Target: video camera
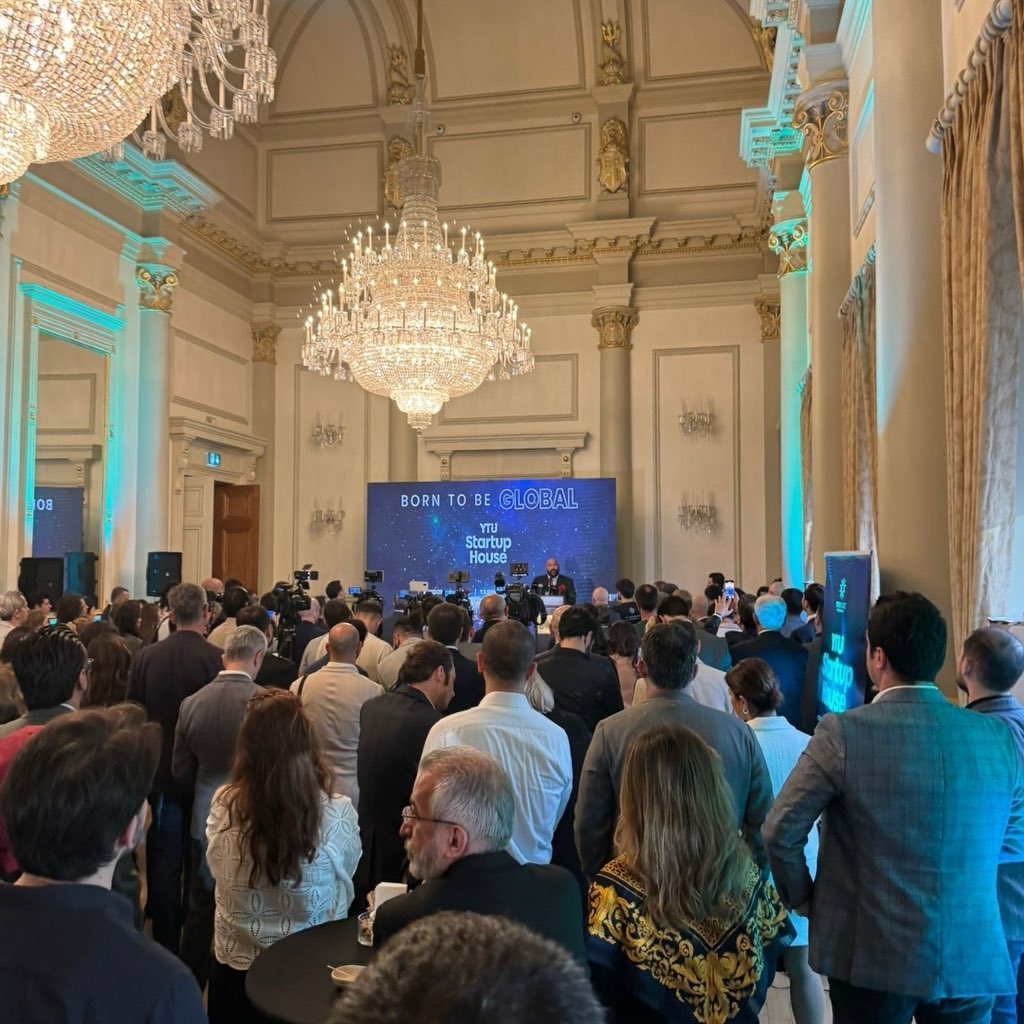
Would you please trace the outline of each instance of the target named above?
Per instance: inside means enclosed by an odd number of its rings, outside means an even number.
[[[368,570],[364,571],[364,583],[362,588],[349,588],[348,592],[351,604],[356,604],[365,600],[375,600],[383,606],[383,599],[375,584],[383,582],[383,570]]]
[[[453,570],[448,573],[448,584],[455,584],[455,591],[443,593],[445,602],[465,608],[472,613],[472,604],[469,590],[461,586],[469,581],[469,573],[461,570]]]
[[[494,579],[495,591],[505,597],[506,610],[508,617],[525,625],[534,624],[539,625],[546,621],[547,613],[543,601],[531,592],[529,588],[521,582],[528,574],[528,563],[510,563],[509,574],[515,582],[507,583],[503,573],[498,572]]]
[[[312,606],[310,595],[310,581],[316,581],[319,577],[318,571],[312,570],[312,564],[308,563],[300,569],[293,570],[293,583],[280,582],[274,587],[273,594],[277,605],[278,619],[278,655],[291,659],[294,648],[295,631],[300,613],[309,610]]]

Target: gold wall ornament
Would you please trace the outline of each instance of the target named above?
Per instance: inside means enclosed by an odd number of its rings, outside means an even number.
[[[638,312],[630,307],[611,306],[599,308],[593,311],[591,325],[598,331],[599,339],[598,350],[613,349],[623,349],[628,351],[632,349],[631,337],[632,331],[638,322]]]
[[[167,127],[172,133],[176,133],[182,124],[188,120],[188,110],[181,92],[181,86],[178,82],[160,99],[160,104]]]
[[[624,190],[628,181],[628,166],[629,162],[627,129],[625,123],[616,116],[605,121],[601,128],[600,137],[600,148],[597,160],[599,182],[603,191],[609,193],[614,193]]]
[[[810,169],[825,161],[846,155],[848,151],[848,92],[833,86],[827,86],[802,94],[797,101],[793,122],[795,128],[802,132],[805,138],[804,158],[806,167]]]
[[[755,305],[761,321],[761,336],[762,342],[779,339],[781,326],[781,308],[779,303],[757,301]]]
[[[389,61],[387,99],[389,105],[406,105],[411,103],[415,93],[415,88],[409,77],[408,62],[407,54],[402,46],[397,45],[387,47]]]
[[[388,161],[383,180],[383,191],[386,202],[394,209],[400,210],[404,201],[401,188],[398,170],[400,161],[404,158],[413,154],[413,146],[405,139],[397,136],[391,138],[388,143]]]
[[[628,64],[623,57],[622,50],[622,35],[620,23],[614,20],[610,20],[602,23],[602,62],[599,66],[599,79],[601,85],[614,85],[628,82]]]
[[[136,280],[140,290],[139,305],[141,309],[171,313],[173,304],[173,290],[180,284],[177,271],[167,268],[140,266],[136,270]]]
[[[281,331],[281,326],[271,324],[266,326],[252,328],[252,338],[253,342],[252,363],[259,363],[276,364],[276,341]]]
[[[768,243],[770,248],[779,258],[778,277],[783,277],[791,273],[805,271],[807,267],[807,248],[808,242],[806,221],[799,220],[783,222],[774,226],[769,236]]]
[[[760,51],[765,69],[769,72],[773,71],[773,67],[778,31],[777,24],[765,25],[757,18],[751,18],[751,31]]]

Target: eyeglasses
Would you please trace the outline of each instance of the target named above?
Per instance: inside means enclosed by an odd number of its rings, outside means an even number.
[[[463,827],[458,823],[450,820],[429,818],[417,815],[410,804],[402,810],[401,815],[403,823],[408,823],[414,821],[442,824],[459,827]]]

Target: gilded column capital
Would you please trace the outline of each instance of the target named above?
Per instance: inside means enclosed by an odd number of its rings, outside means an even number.
[[[805,166],[810,169],[823,162],[846,155],[848,151],[848,90],[833,83],[809,90],[797,98],[793,121],[794,127],[803,133],[806,142],[804,152]]]
[[[761,320],[761,334],[762,342],[780,339],[781,317],[781,308],[779,303],[760,301],[754,303]]]
[[[782,278],[791,273],[805,271],[807,267],[807,251],[808,239],[807,224],[804,219],[783,222],[773,226],[769,235],[769,247],[779,258],[778,276]]]
[[[140,309],[171,313],[173,304],[173,291],[180,284],[177,269],[155,265],[141,265],[136,268],[136,281],[140,290],[139,299]]]
[[[591,325],[599,332],[599,350],[612,349],[622,349],[628,351],[632,349],[631,334],[639,319],[637,311],[633,307],[615,306],[599,307],[593,311]]]
[[[261,363],[276,364],[276,341],[281,331],[281,327],[275,324],[271,324],[258,327],[253,325],[252,332],[253,347],[252,358],[252,363]]]

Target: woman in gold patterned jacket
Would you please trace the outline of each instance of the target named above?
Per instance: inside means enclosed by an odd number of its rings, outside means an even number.
[[[636,737],[624,763],[615,845],[620,855],[601,870],[590,887],[587,947],[594,983],[614,1021],[632,1024],[722,1024],[729,1021],[756,1024],[780,952],[794,933],[778,895],[754,861],[738,832],[735,807],[717,754],[689,729],[663,725]]]

